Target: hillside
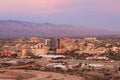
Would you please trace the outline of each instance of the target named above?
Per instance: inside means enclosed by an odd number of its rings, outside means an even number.
[[[94,29],[86,27],[79,26],[67,25],[57,25],[49,23],[33,23],[29,22],[15,21],[10,20],[6,21],[0,21],[0,37],[10,38],[11,37],[28,37],[32,36],[45,37],[69,37],[84,36],[90,36],[105,35],[111,34],[111,32],[109,31]]]

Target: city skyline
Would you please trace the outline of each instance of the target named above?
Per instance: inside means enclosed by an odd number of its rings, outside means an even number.
[[[119,3],[120,1],[118,0],[112,1],[114,0],[89,0],[91,1],[85,0],[48,0],[35,0],[37,1],[31,0],[0,0],[0,19],[3,20],[16,20],[32,22],[43,22],[41,23],[47,22],[55,24],[68,24],[73,25],[86,26],[92,28],[104,29],[111,30],[119,31],[120,27],[119,29],[120,22],[119,24],[120,16],[120,10]]]
[[[120,80],[120,26],[120,0],[62,0],[0,0],[0,80]]]

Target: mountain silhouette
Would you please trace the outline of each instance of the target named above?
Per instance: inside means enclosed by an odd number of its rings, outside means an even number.
[[[107,35],[111,35],[113,32],[105,30],[102,30],[90,28],[81,26],[67,25],[59,25],[48,23],[38,23],[26,22],[14,20],[10,20],[2,21],[1,19],[0,24],[0,37],[10,38],[13,37],[29,37],[33,36],[40,37],[72,37],[87,36],[92,36]]]

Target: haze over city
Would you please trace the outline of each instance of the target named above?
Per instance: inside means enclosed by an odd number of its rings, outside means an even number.
[[[46,22],[56,24],[65,24],[81,26],[85,26],[91,28],[103,29],[108,30],[119,31],[120,29],[120,22],[119,24],[120,18],[120,5],[119,7],[120,0],[83,0],[0,0],[0,19],[3,20],[15,20],[31,22],[43,23]]]
[[[0,0],[0,80],[120,80],[120,21],[120,0]]]

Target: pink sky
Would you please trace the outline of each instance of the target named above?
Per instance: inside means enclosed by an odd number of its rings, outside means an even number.
[[[0,12],[4,13],[2,14],[7,13],[13,13],[22,14],[20,13],[29,14],[46,14],[53,13],[61,11],[62,10],[57,10],[56,7],[59,6],[67,4],[69,0],[6,0],[8,1],[4,0],[0,0]],[[71,0],[71,2],[69,4],[75,1],[73,0]]]
[[[107,24],[107,26],[111,26],[111,25],[115,26],[119,25],[119,22],[118,22],[120,18],[119,19],[120,13],[120,0],[0,0],[0,18],[3,19],[14,19],[32,21],[37,21],[35,20],[55,23],[66,24],[76,24],[88,26],[97,26],[97,25],[105,27]],[[111,24],[112,23],[114,24]]]
[[[71,4],[77,3],[81,4],[80,5],[79,9],[81,9],[81,13],[83,9],[86,8],[85,4],[89,2],[92,2],[93,4],[96,8],[96,10],[104,11],[108,12],[106,11],[112,12],[110,11],[115,11],[117,12],[120,8],[120,0],[105,0],[107,1],[103,0],[0,0],[0,12],[3,14],[9,13],[12,14],[28,14],[26,15],[30,14],[28,15],[44,14],[56,13],[63,12],[68,10],[68,11],[72,9],[72,10],[77,8],[78,10],[78,7],[76,7],[73,5]],[[67,6],[63,8],[58,10],[56,7],[62,6],[66,5],[67,5]]]

